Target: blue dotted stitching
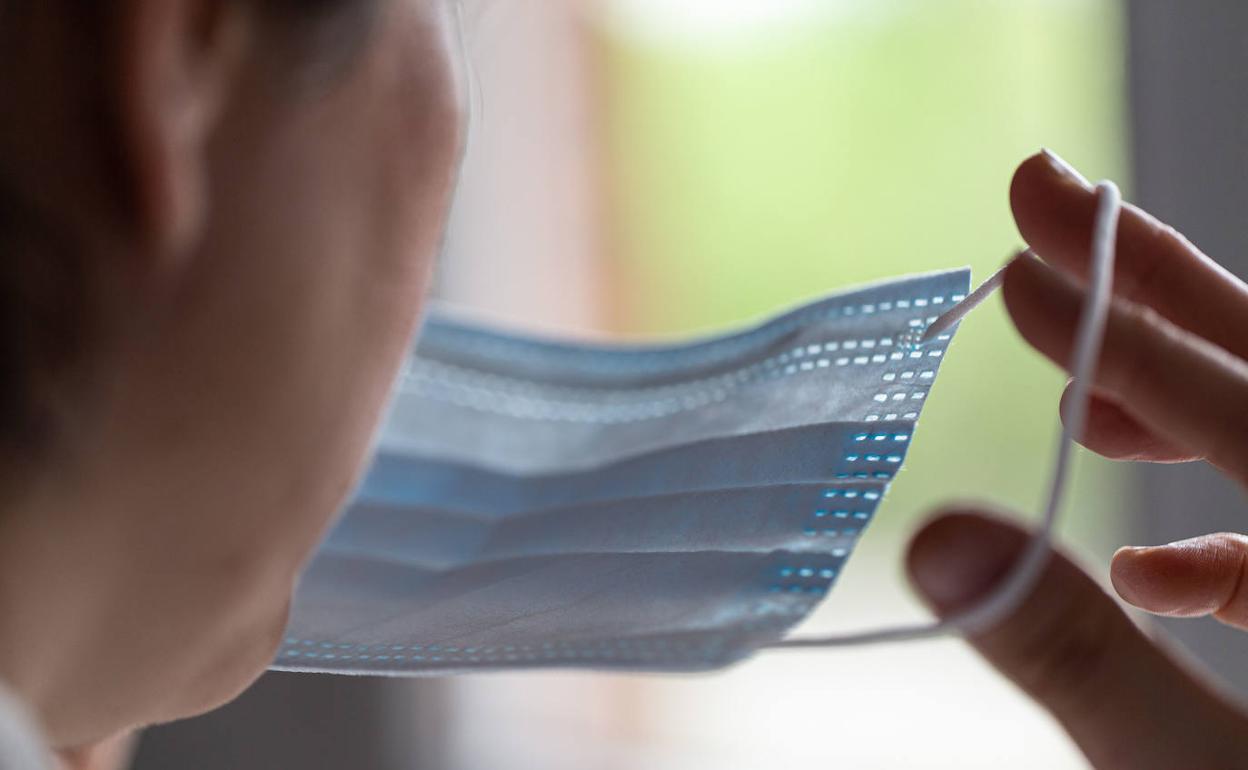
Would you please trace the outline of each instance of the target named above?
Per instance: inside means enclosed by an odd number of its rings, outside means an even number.
[[[441,345],[441,338],[446,338],[445,348],[464,350],[491,358],[507,357],[525,364],[542,365],[554,361],[555,365],[577,359],[585,366],[585,359],[600,369],[637,371],[665,368],[666,360],[679,355],[682,362],[695,361],[702,363],[730,356],[763,340],[778,338],[802,326],[840,316],[911,309],[912,300],[904,299],[845,305],[846,297],[827,301],[764,324],[752,330],[727,339],[656,349],[626,349],[584,351],[552,342],[538,342],[468,329],[449,321],[433,320],[427,324],[423,343],[435,349]],[[959,270],[932,276],[928,280],[957,280]],[[955,293],[948,297],[952,305],[965,298],[965,294]],[[940,305],[945,300],[942,294],[930,298],[931,305]],[[915,307],[923,307],[916,298],[913,302]]]
[[[717,659],[726,645],[726,634],[711,634],[700,640],[692,641],[662,639],[619,639],[588,643],[572,642],[464,647],[429,645],[397,645],[337,644],[287,637],[280,659],[339,662],[393,661],[397,663],[532,662],[548,662],[561,659],[606,660],[634,660],[649,662],[671,658],[710,661]],[[749,624],[755,630],[768,627],[764,624]]]
[[[526,381],[469,372],[471,379],[486,383],[482,385],[467,384],[435,376],[419,375],[421,393],[466,408],[505,414],[524,419],[607,424],[614,424],[656,419],[722,402],[736,389],[757,382],[830,368],[903,358],[901,353],[893,353],[888,356],[824,358],[798,363],[781,364],[778,357],[710,380],[714,386],[703,387],[708,380],[651,390],[651,392],[672,392],[670,396],[643,401],[604,403],[589,401],[577,401],[533,395],[550,389],[530,388],[530,395],[495,389],[493,385],[499,382],[513,383]],[[876,394],[873,399],[879,403],[896,402],[901,393],[889,391]],[[913,401],[923,400],[927,391],[911,391],[908,398]],[[938,355],[940,350],[916,351],[910,355]],[[917,412],[907,412],[904,419],[917,419]],[[603,391],[582,391],[595,394],[600,398],[608,393]],[[448,371],[455,368],[448,365],[432,365]]]

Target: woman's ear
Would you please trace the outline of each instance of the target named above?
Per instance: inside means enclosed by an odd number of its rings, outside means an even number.
[[[122,162],[137,239],[163,260],[178,260],[192,246],[201,230],[208,206],[208,145],[241,76],[242,65],[249,51],[254,22],[250,3],[233,0],[123,0],[114,16],[115,110]]]

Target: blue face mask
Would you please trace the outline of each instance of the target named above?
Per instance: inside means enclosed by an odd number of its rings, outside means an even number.
[[[953,331],[916,345],[925,326],[968,293],[969,271],[961,270],[895,280],[823,299],[741,333],[668,347],[592,347],[525,339],[431,317],[402,379],[368,479],[302,579],[275,668],[302,671],[408,674],[545,666],[691,671],[728,665],[783,637],[832,587],[900,467]]]

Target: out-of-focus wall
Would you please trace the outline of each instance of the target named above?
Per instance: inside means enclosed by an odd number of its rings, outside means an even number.
[[[1248,113],[1248,3],[1221,0],[1135,0],[1129,4],[1132,111],[1137,202],[1184,233],[1211,256],[1242,277],[1248,278]],[[1176,466],[1142,466],[1135,469],[1135,502],[1131,524],[1139,544],[1162,543],[1209,532],[1248,530],[1248,501],[1242,489],[1206,464]],[[1248,634],[1207,619],[1157,621],[1234,687],[1240,697],[1248,700]]]
[[[437,274],[438,295],[468,309],[526,327],[549,327],[569,333],[599,329],[609,313],[604,290],[603,190],[598,173],[599,133],[595,75],[596,53],[584,36],[583,0],[508,0],[469,4],[466,37],[472,113],[470,135],[459,194],[452,217],[445,256]]]

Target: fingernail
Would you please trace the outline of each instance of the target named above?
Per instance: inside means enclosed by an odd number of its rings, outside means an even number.
[[[1154,548],[1129,546],[1120,548],[1114,555],[1110,575],[1115,591],[1126,601],[1136,607],[1146,608],[1142,596],[1145,580],[1145,572],[1141,568],[1141,563]]]
[[[936,521],[919,534],[912,545],[908,561],[912,581],[923,597],[938,609],[951,610],[971,603],[988,592],[1006,573],[1016,558],[1022,541],[1016,533],[980,516],[961,513]]]
[[[1054,168],[1061,174],[1071,178],[1083,186],[1090,189],[1092,186],[1091,182],[1069,163],[1064,159],[1048,148],[1042,148],[1042,153]]]

